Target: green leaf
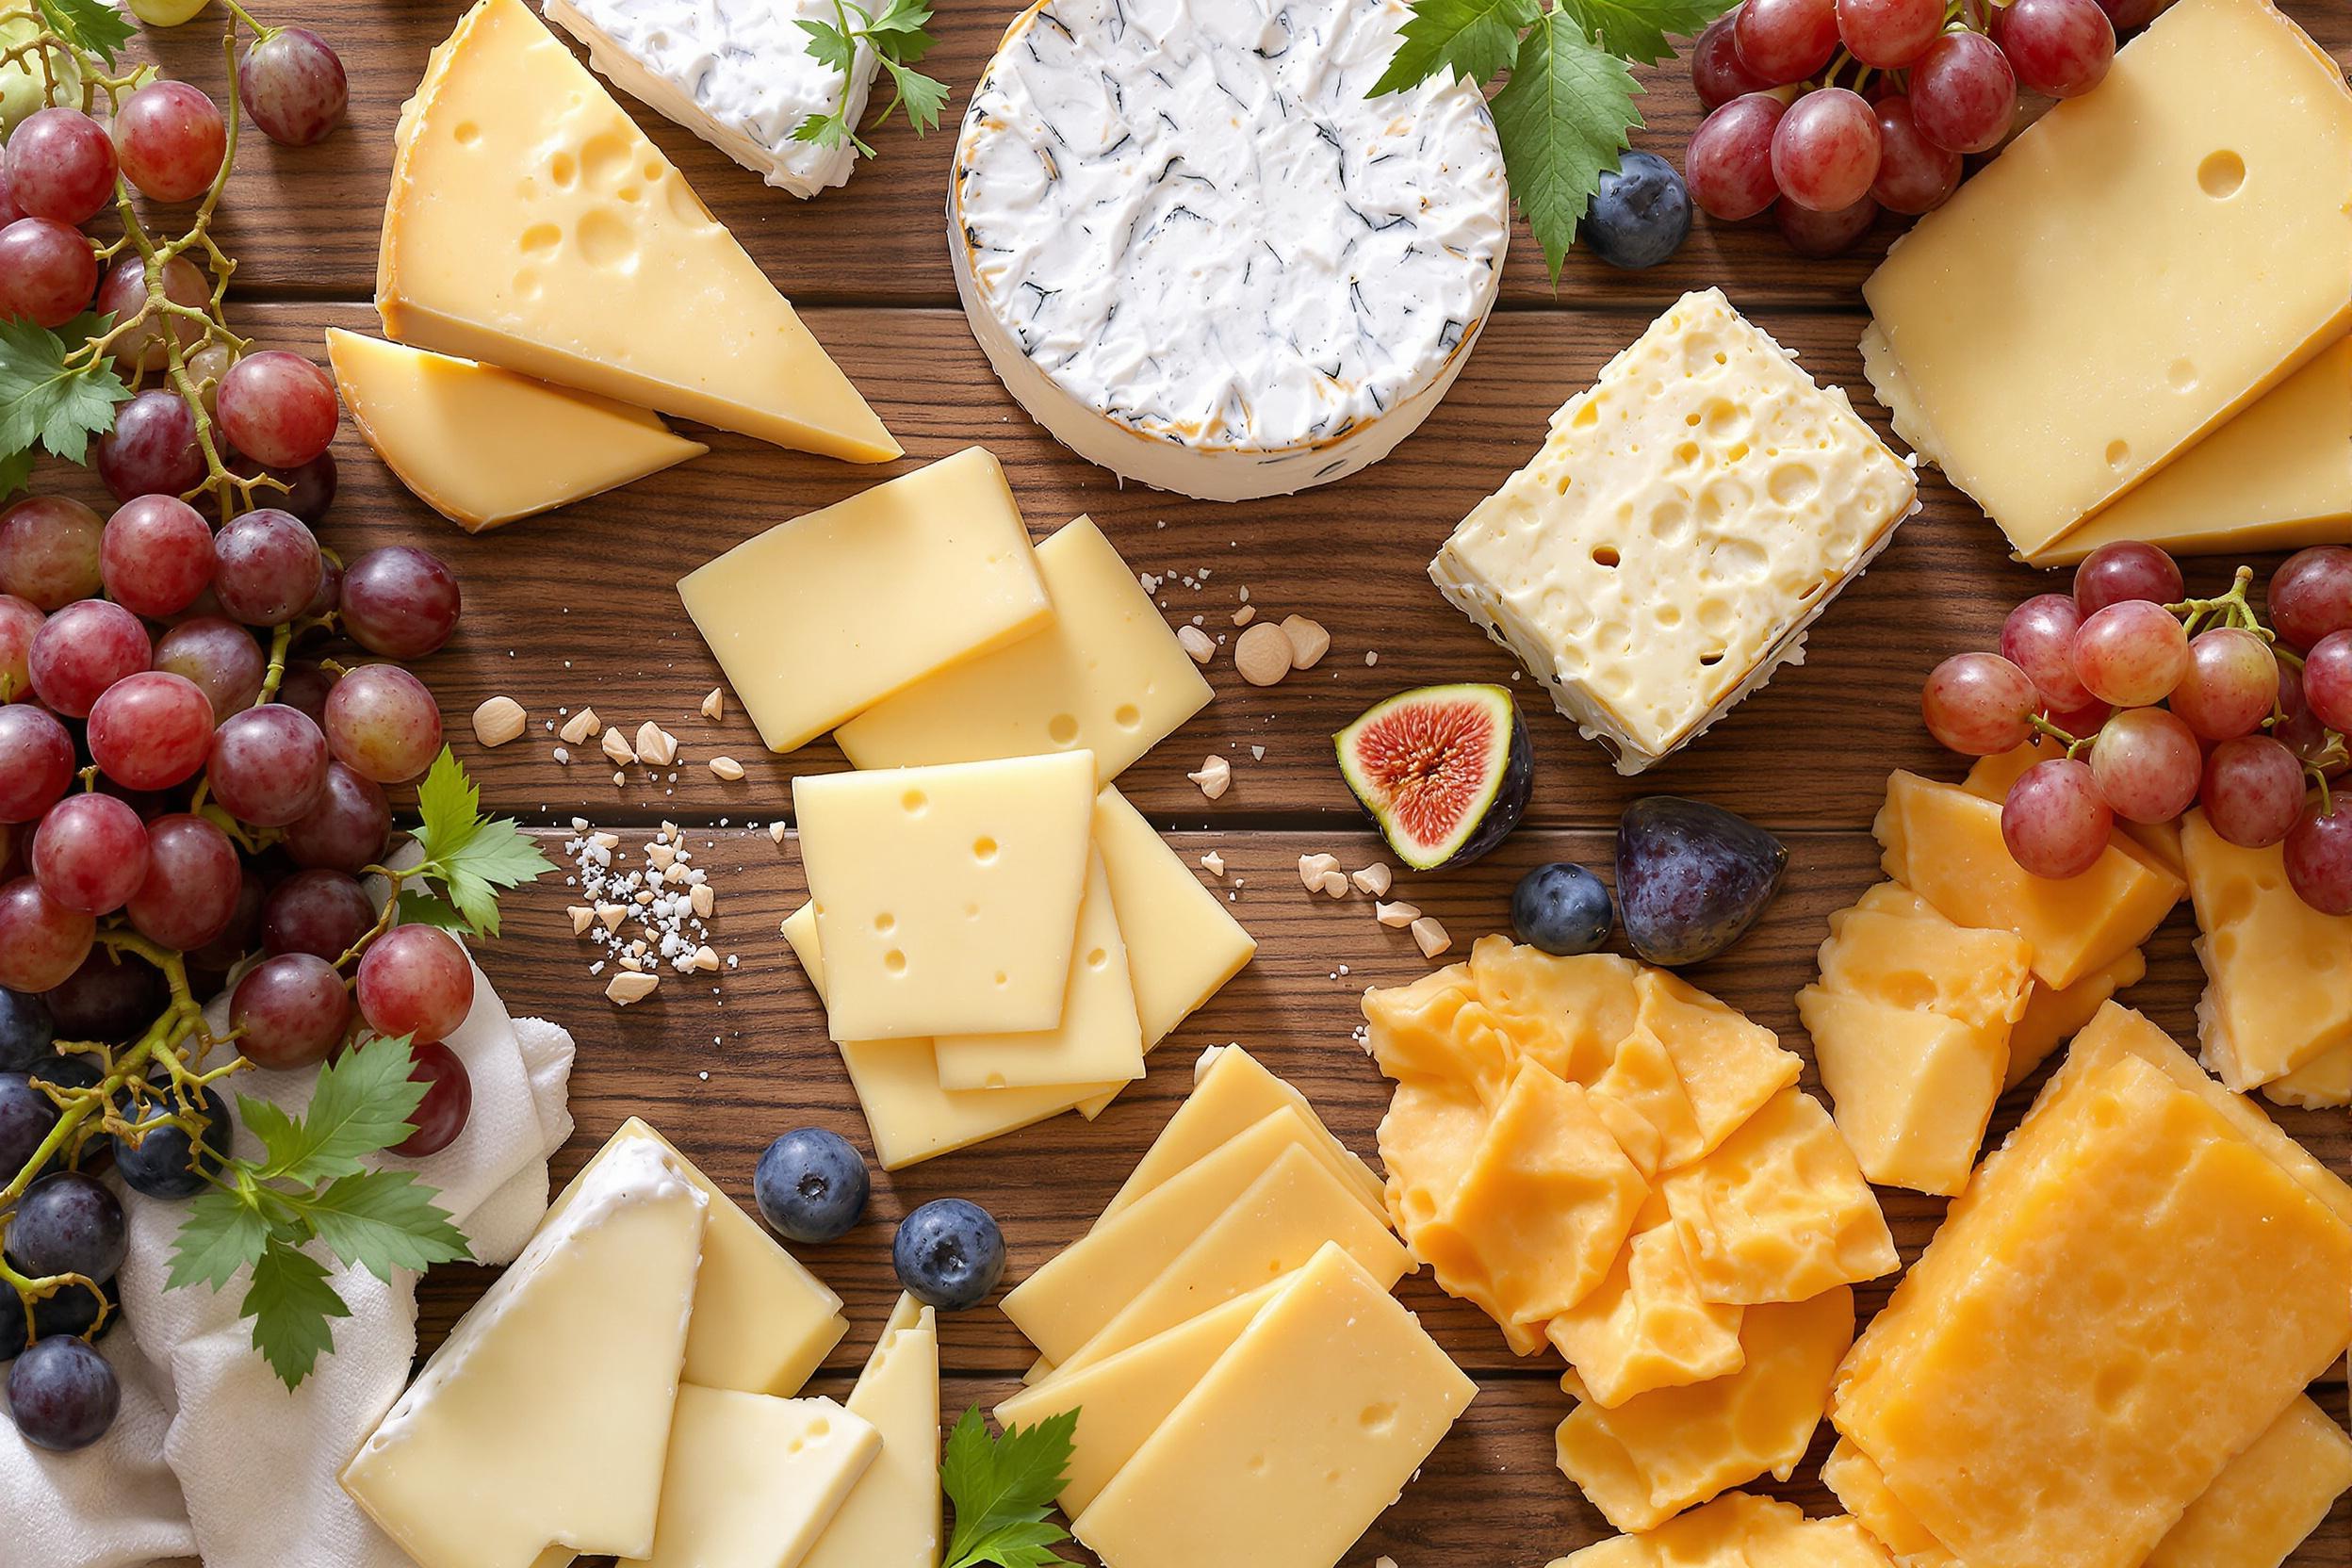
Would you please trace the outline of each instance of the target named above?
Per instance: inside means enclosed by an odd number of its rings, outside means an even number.
[[[1520,47],[1520,35],[1539,16],[1540,0],[1413,0],[1394,57],[1367,96],[1377,97],[1412,87],[1442,70],[1449,70],[1460,79],[1480,85],[1511,65]]]
[[[885,106],[875,122],[886,121],[891,111],[903,103],[910,124],[920,136],[936,127],[950,91],[946,84],[900,64],[887,56],[882,56],[879,63],[891,75],[896,90],[892,103]]]
[[[441,882],[469,934],[496,936],[499,928],[496,891],[531,881],[554,868],[511,819],[483,820],[479,813],[479,792],[446,746],[417,790],[421,825],[415,836],[425,858],[418,870]]]
[[[212,1187],[197,1195],[188,1207],[174,1245],[167,1278],[167,1289],[183,1288],[201,1281],[217,1290],[223,1289],[240,1267],[259,1262],[270,1238],[270,1222],[237,1191]]]
[[[33,469],[33,455],[28,449],[0,457],[0,501],[5,501],[18,491],[28,488]]]
[[[116,65],[115,51],[129,41],[134,31],[122,13],[101,0],[38,0],[39,7],[51,30],[85,50],[99,55],[110,69]]]
[[[324,1243],[345,1263],[361,1265],[389,1284],[395,1267],[420,1271],[436,1263],[471,1260],[470,1249],[447,1212],[435,1203],[438,1192],[418,1183],[413,1172],[375,1169],[339,1178],[300,1206]]]
[[[1604,172],[1614,169],[1633,129],[1643,123],[1633,101],[1642,90],[1624,60],[1591,44],[1573,16],[1554,10],[1540,17],[1523,41],[1516,67],[1491,104],[1512,192],[1544,253],[1555,288],[1567,252]]]
[[[940,1477],[955,1511],[955,1525],[946,1554],[946,1568],[975,1568],[984,1563],[1006,1568],[1041,1568],[1067,1560],[1047,1549],[1070,1536],[1047,1517],[1064,1484],[1079,1413],[1076,1408],[1028,1428],[1008,1428],[1001,1438],[992,1441],[977,1408],[971,1408],[959,1419],[949,1439]]]
[[[76,465],[85,461],[89,437],[112,429],[114,405],[126,400],[130,392],[105,358],[70,369],[64,361],[72,347],[88,339],[87,316],[68,324],[66,331],[81,335],[70,339],[24,318],[0,319],[0,455],[12,456],[29,451],[37,443],[53,455]]]
[[[882,47],[885,35],[923,35],[934,14],[928,0],[889,0],[881,13],[873,18],[864,30],[878,47]],[[895,57],[904,60],[910,57],[902,54]],[[926,49],[930,41],[925,37],[923,43]]]
[[[805,18],[796,20],[796,25],[810,36],[810,57],[828,69],[846,75],[852,67],[856,46],[852,39],[832,24]]]
[[[412,1079],[413,1059],[407,1036],[373,1038],[321,1067],[309,1110],[298,1122],[289,1122],[275,1144],[257,1126],[254,1131],[270,1150],[270,1161],[260,1173],[262,1179],[309,1184],[353,1174],[363,1168],[360,1160],[402,1141],[415,1130],[410,1120],[428,1086]],[[240,1110],[252,1126],[253,1102],[240,1096]]]
[[[263,1145],[267,1159],[260,1170],[283,1162],[291,1163],[302,1144],[302,1135],[300,1123],[275,1103],[239,1095],[237,1101],[239,1119]]]
[[[447,901],[428,891],[409,888],[400,893],[398,906],[399,923],[430,925],[451,933],[465,933],[467,929],[466,921]]]
[[[1608,51],[1640,63],[1654,64],[1673,57],[1676,51],[1668,35],[1691,37],[1700,33],[1737,0],[1558,0],[1560,8],[1576,19],[1589,36],[1596,37]]]
[[[330,1319],[351,1316],[350,1310],[328,1283],[328,1269],[307,1254],[273,1237],[255,1265],[239,1316],[254,1319],[251,1341],[289,1391],[298,1387],[311,1373],[319,1355],[333,1351]]]

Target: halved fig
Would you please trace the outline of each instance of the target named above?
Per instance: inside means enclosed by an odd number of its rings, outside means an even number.
[[[1377,704],[1334,736],[1340,769],[1351,792],[1408,868],[1424,871],[1469,863],[1493,850],[1517,825],[1529,798],[1532,777],[1532,749],[1511,694],[1499,685],[1464,683],[1414,688]]]

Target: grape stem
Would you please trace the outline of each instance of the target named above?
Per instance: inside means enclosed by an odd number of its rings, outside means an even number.
[[[2240,565],[2234,574],[2231,587],[2224,595],[2208,598],[2191,598],[2164,606],[2168,612],[2182,617],[2184,633],[2192,638],[2199,631],[2213,626],[2229,626],[2249,630],[2268,644],[2276,645],[2276,634],[2263,624],[2251,606],[2247,592],[2254,579],[2251,566]]]
[[[2065,758],[2070,760],[2096,743],[2096,735],[2078,738],[2052,723],[2043,715],[2037,713],[2028,715],[2030,725],[2034,732],[2058,742],[2064,749]]]

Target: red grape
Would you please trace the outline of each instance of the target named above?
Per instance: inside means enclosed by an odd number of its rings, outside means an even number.
[[[217,394],[219,384],[236,361],[236,354],[226,345],[209,341],[196,350],[187,360],[186,370],[191,384],[197,389],[199,400],[209,416],[217,414]]]
[[[311,529],[286,512],[264,507],[242,514],[221,529],[213,542],[217,562],[212,585],[228,615],[250,626],[275,626],[291,620],[313,596],[318,582],[322,558]]]
[[[318,33],[304,27],[285,27],[265,35],[248,49],[237,69],[240,97],[266,136],[282,145],[305,146],[322,139],[343,118],[348,100],[348,79],[340,58]]]
[[[2088,91],[2104,79],[2116,50],[2114,24],[2096,0],[2012,0],[2009,5],[1992,11],[1992,38],[2007,57],[2018,82],[2028,90],[2060,100]]]
[[[0,155],[0,230],[4,230],[10,224],[26,215],[15,204],[8,185],[5,155]]]
[[[332,378],[307,358],[284,351],[267,351],[241,358],[226,372],[215,396],[221,431],[238,450],[270,467],[293,467],[312,461],[328,448],[338,425],[339,408]]]
[[[340,1041],[351,1018],[351,1001],[342,977],[328,961],[309,954],[286,954],[266,958],[239,982],[231,997],[231,1023],[241,1032],[237,1043],[241,1054],[260,1068],[292,1070],[321,1063]]]
[[[149,854],[145,877],[125,906],[128,918],[139,934],[167,948],[183,952],[198,950],[222,934],[235,915],[242,882],[236,845],[218,825],[197,815],[178,814],[162,817],[148,825]]]
[[[327,699],[324,729],[335,758],[364,776],[380,783],[399,783],[420,776],[441,748],[443,728],[438,710],[428,689],[411,672],[392,664],[368,664],[349,671],[336,681]]]
[[[2078,760],[2053,758],[2032,766],[2013,783],[2004,802],[2001,825],[2004,841],[2014,860],[2030,874],[2054,880],[2079,875],[2097,863],[2113,835],[2113,812],[2100,797],[2091,767]]]
[[[2030,719],[2039,700],[2032,680],[2015,663],[1996,654],[1969,652],[1945,659],[1932,673],[1922,692],[1922,712],[1930,732],[1947,748],[1969,756],[1993,756],[2015,749],[2033,734]]]
[[[95,922],[91,916],[66,908],[44,894],[33,877],[27,875],[0,888],[0,988],[23,992],[47,991],[69,978],[89,955],[94,942]]]
[[[139,957],[100,949],[92,952],[68,979],[42,996],[60,1038],[124,1044],[145,1031],[169,1002],[168,982],[160,970]]]
[[[240,862],[237,876],[238,883],[230,921],[220,934],[200,947],[187,952],[188,967],[192,973],[221,977],[245,958],[253,947],[258,931],[261,908],[267,891],[265,882],[251,865]]]
[[[2099,699],[2124,707],[2145,706],[2164,700],[2180,681],[2189,664],[2188,642],[2180,622],[2160,605],[2144,599],[2129,599],[2106,606],[2088,616],[2075,639],[2073,668],[2086,689]]]
[[[2075,674],[2072,662],[2073,643],[2083,617],[2070,596],[2043,593],[2021,603],[2005,618],[2001,640],[2001,653],[2026,672],[2046,704],[2057,709],[2082,709],[2093,700]]]
[[[92,915],[106,915],[121,907],[140,886],[147,869],[147,830],[134,808],[108,794],[90,792],[66,796],[42,818],[33,837],[31,858],[34,873],[44,894],[63,907]]]
[[[1847,208],[1833,212],[1816,212],[1791,200],[1780,203],[1773,208],[1775,226],[1795,253],[1809,257],[1829,257],[1847,252],[1870,232],[1881,210],[1878,203],[1867,196]]]
[[[39,608],[13,595],[0,594],[0,705],[31,700],[28,662],[31,644],[46,618]]]
[[[18,122],[5,145],[12,203],[24,213],[71,226],[87,222],[113,200],[117,162],[114,148],[104,128],[88,115],[72,107],[54,106],[39,110]]]
[[[112,139],[124,174],[150,200],[166,203],[189,202],[204,194],[218,174],[226,150],[226,128],[222,114],[208,95],[183,80],[156,80],[132,93],[116,114]]]
[[[2311,711],[2304,695],[2300,672],[2295,665],[2282,662],[2278,666],[2278,703],[2281,716],[2269,733],[2287,746],[2305,763],[2317,766],[2331,751],[2331,731]],[[2331,778],[2350,766],[2340,764],[2326,770]]]
[[[2323,814],[2317,802],[2308,805],[2283,841],[2283,861],[2289,883],[2307,905],[2330,916],[2352,915],[2352,807],[2338,799],[2332,811]]]
[[[230,714],[217,728],[206,771],[212,793],[224,809],[238,820],[258,826],[285,826],[314,809],[324,790],[328,758],[326,742],[317,726],[299,710],[274,702]]]
[[[2178,564],[2162,548],[2134,541],[2120,541],[2097,547],[2078,565],[2073,585],[2074,597],[2086,616],[2113,604],[2135,599],[2168,605],[2184,601],[2184,580]]]
[[[2326,726],[2341,733],[2352,734],[2352,630],[2332,632],[2321,640],[2307,653],[2301,675],[2302,694],[2311,713]]]
[[[1910,95],[1918,132],[1936,144],[1961,154],[1986,152],[1999,144],[2010,130],[2017,102],[2017,84],[2013,70],[1998,46],[1981,33],[1964,31],[1942,34],[1910,72]]]
[[[2329,633],[2352,629],[2352,547],[2322,545],[2296,552],[2279,566],[2268,582],[2266,604],[2274,631],[2292,647],[2307,650]]]
[[[94,596],[102,586],[103,519],[84,503],[62,497],[34,495],[0,512],[0,591],[23,598],[44,612],[55,612],[74,601]]]
[[[2090,751],[2090,763],[2102,798],[2115,814],[2129,821],[2148,824],[2173,821],[2197,799],[2204,760],[2197,737],[2183,722],[2164,709],[2136,708],[2117,714],[2104,726]]]
[[[376,923],[377,908],[356,878],[338,871],[313,869],[296,873],[273,889],[263,906],[262,944],[266,953],[307,952],[335,963]]]
[[[99,282],[97,257],[88,238],[75,227],[37,217],[21,217],[0,230],[0,318],[26,318],[44,329],[59,329],[89,307]]]
[[[397,925],[370,945],[358,964],[356,993],[360,1012],[369,1027],[385,1036],[407,1035],[419,1041],[440,1041],[456,1030],[471,1008],[475,988],[471,965],[454,938],[430,925]]]
[[[145,629],[135,614],[106,600],[84,599],[57,612],[35,637],[28,661],[31,681],[41,701],[63,717],[85,718],[99,696],[117,681],[151,667],[152,649]]]
[[[2170,697],[2170,710],[2202,739],[2216,741],[2251,734],[2272,714],[2278,695],[2278,662],[2267,645],[2255,631],[2225,625],[2204,630],[2190,643],[2188,669]]]
[[[1879,171],[1880,151],[1876,115],[1869,104],[1855,93],[1840,87],[1806,93],[1789,106],[1775,128],[1771,154],[1775,183],[1788,199],[1819,213],[1841,212],[1866,197]]]
[[[446,644],[460,619],[461,595],[456,577],[439,558],[420,548],[401,546],[372,549],[350,563],[341,579],[340,602],[343,629],[369,652],[407,662],[432,654]]]
[[[2099,0],[2107,13],[2115,29],[2118,34],[2131,29],[2146,25],[2171,5],[2173,0]]]
[[[153,494],[178,495],[194,488],[207,473],[191,408],[177,392],[165,388],[151,388],[134,396],[117,410],[114,427],[95,444],[95,465],[102,480],[119,502]]]
[[[1930,140],[1919,131],[1909,97],[1898,93],[1880,98],[1874,106],[1880,133],[1881,162],[1871,194],[1886,209],[1907,215],[1922,214],[1942,205],[1956,189],[1964,172],[1962,155]]]
[[[248,629],[220,617],[201,617],[186,621],[167,630],[155,645],[153,667],[187,677],[204,692],[218,719],[250,708],[259,695],[267,677],[267,658]]]
[[[288,662],[282,677],[275,700],[301,710],[324,728],[326,700],[335,683],[335,678],[327,674],[319,664],[307,661],[294,660]]]
[[[204,517],[187,503],[172,496],[155,495],[137,498],[122,505],[106,523],[102,539],[101,570],[107,596],[142,617],[162,618],[185,610],[210,583],[215,566],[213,534]]]
[[[338,762],[330,764],[325,789],[318,805],[308,814],[287,827],[284,845],[296,865],[307,868],[325,868],[354,874],[379,860],[388,841],[393,818],[382,788]]]
[[[1862,65],[1884,70],[1900,70],[1919,58],[1943,29],[1946,12],[1941,0],[1836,0],[1836,17],[1838,33],[1848,50]]]
[[[1778,99],[1766,93],[1749,93],[1711,112],[1692,138],[1686,157],[1686,180],[1691,199],[1713,219],[1734,222],[1755,216],[1772,204],[1780,194],[1772,171],[1772,150],[1777,126],[1787,111]]]
[[[1739,58],[1734,32],[1739,12],[1737,7],[1709,24],[1695,44],[1690,57],[1690,74],[1702,108],[1710,111],[1745,93],[1768,91],[1778,85],[1749,70]]]
[[[92,707],[86,728],[91,759],[106,776],[132,790],[163,790],[190,778],[206,763],[215,725],[211,705],[200,688],[181,675],[153,670],[132,675],[109,687]]]
[[[1735,22],[1734,34],[1738,57],[1752,72],[1776,85],[1798,82],[1812,76],[1830,61],[1838,44],[1838,28],[1834,0],[1745,0]]]
[[[323,558],[318,584],[302,611],[302,618],[317,618],[340,609],[344,571],[335,561]]]
[[[410,1120],[416,1131],[400,1143],[392,1146],[391,1153],[413,1158],[429,1156],[446,1150],[462,1133],[470,1115],[472,1097],[470,1078],[463,1062],[445,1043],[412,1042],[412,1081],[427,1084],[427,1092]]]
[[[2295,825],[2305,804],[2305,776],[2302,764],[2287,746],[2269,736],[2248,735],[2222,742],[2206,760],[2200,792],[2201,805],[2213,830],[2229,842],[2258,849],[2280,842]]]
[[[188,318],[158,312],[117,341],[114,356],[119,368],[155,371],[169,364],[168,341],[175,337],[184,353],[190,352],[203,335],[203,326]],[[126,253],[110,268],[99,287],[96,309],[122,323],[144,309],[150,300],[144,262],[137,253]],[[200,270],[183,256],[173,256],[162,269],[166,298],[177,304],[200,308],[209,304],[212,289]]]
[[[53,714],[29,703],[13,703],[0,708],[0,824],[37,823],[71,788],[75,769],[75,751],[71,734]]]

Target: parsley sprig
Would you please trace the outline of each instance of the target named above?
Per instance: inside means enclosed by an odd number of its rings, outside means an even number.
[[[948,1440],[940,1476],[954,1508],[955,1523],[945,1557],[945,1568],[1046,1568],[1069,1562],[1050,1548],[1070,1538],[1067,1530],[1048,1518],[1065,1483],[1079,1412],[1074,1409],[1027,1428],[1009,1428],[994,1441],[976,1407],[961,1415]]]
[[[399,918],[404,923],[428,923],[479,937],[498,934],[498,890],[529,882],[554,868],[512,819],[483,819],[479,812],[479,791],[446,746],[417,789],[420,825],[411,835],[424,858],[400,875],[441,885],[438,895],[427,888],[404,888],[398,900]]]
[[[912,69],[929,53],[934,41],[925,30],[933,13],[927,0],[887,0],[878,14],[850,0],[833,0],[834,22],[800,18],[796,24],[810,35],[813,57],[843,77],[841,103],[830,114],[806,118],[793,131],[793,139],[833,149],[848,141],[860,156],[875,157],[874,148],[859,137],[849,117],[848,106],[860,46],[869,47],[893,83],[893,96],[867,123],[877,127],[904,106],[906,121],[920,137],[937,126],[950,90],[946,84]]]

